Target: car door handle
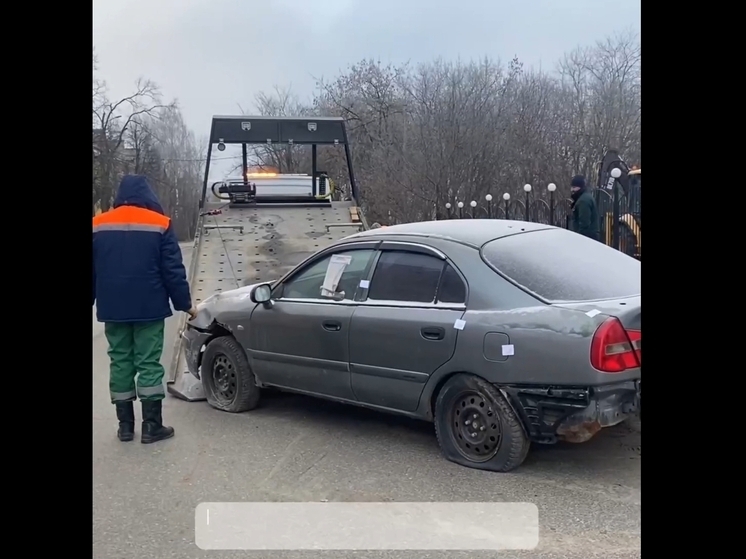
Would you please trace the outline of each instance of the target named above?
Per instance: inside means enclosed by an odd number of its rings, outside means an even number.
[[[342,327],[342,323],[335,321],[323,321],[322,326],[325,330],[330,331],[340,331]]]
[[[428,340],[442,340],[445,336],[445,329],[440,327],[426,327],[421,329],[421,333],[422,337]]]

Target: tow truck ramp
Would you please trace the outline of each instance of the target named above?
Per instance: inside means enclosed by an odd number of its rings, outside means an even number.
[[[195,306],[213,294],[259,282],[276,280],[309,256],[335,241],[368,227],[356,202],[357,194],[344,120],[340,118],[312,119],[294,119],[240,116],[236,117],[214,117],[208,154],[200,208],[200,215],[188,277]],[[247,145],[260,143],[309,144],[312,150],[312,169],[309,175],[263,173],[249,173]],[[344,145],[353,200],[331,201],[334,194],[333,184],[327,175],[317,169],[316,145]],[[186,316],[181,316],[167,383],[168,392],[175,397],[189,401],[205,400],[200,381],[188,372],[181,344],[181,336],[186,326]],[[222,152],[226,143],[242,144],[243,162],[241,179],[215,182],[208,191],[208,177],[213,144]]]

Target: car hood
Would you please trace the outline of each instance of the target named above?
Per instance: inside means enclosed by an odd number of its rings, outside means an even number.
[[[250,312],[250,310],[257,305],[250,300],[250,291],[256,286],[265,282],[260,282],[234,289],[217,293],[209,297],[197,305],[197,316],[193,319],[188,321],[188,324],[199,329],[206,329],[215,321],[221,322],[221,318],[226,312],[230,313],[241,312],[245,310]]]

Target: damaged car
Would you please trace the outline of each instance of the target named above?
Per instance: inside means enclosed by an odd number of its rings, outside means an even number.
[[[561,228],[519,221],[474,219],[413,223],[365,231],[348,237],[311,256],[277,281],[252,285],[214,295],[203,302],[182,336],[189,373],[200,379],[209,404],[227,412],[245,412],[258,406],[263,387],[285,390],[433,422],[440,447],[448,460],[476,469],[507,472],[522,464],[532,443],[586,442],[602,429],[620,423],[639,412],[641,383],[641,295],[640,262],[599,242]]]

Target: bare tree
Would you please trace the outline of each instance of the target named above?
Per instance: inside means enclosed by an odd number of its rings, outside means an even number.
[[[306,150],[299,146],[276,144],[274,145],[265,145],[251,146],[249,156],[254,166],[263,171],[269,171],[281,173],[305,173],[310,166],[310,161]],[[303,116],[312,114],[312,110],[299,99],[293,92],[291,86],[284,88],[276,86],[271,94],[261,92],[255,96],[252,109],[247,111],[239,103],[239,108],[242,114],[252,114],[262,116],[284,117],[293,116]],[[237,160],[232,172],[240,170],[243,162]]]
[[[333,79],[318,79],[318,90],[312,104],[305,106],[287,89],[275,88],[274,92],[257,96],[255,105],[260,114],[280,116],[303,115],[342,116],[347,120],[354,164],[362,196],[359,200],[371,220],[389,224],[442,217],[447,203],[465,202],[467,212],[471,200],[477,201],[476,215],[486,215],[486,194],[492,194],[498,211],[503,193],[510,194],[514,212],[521,211],[527,196],[522,185],[532,184],[531,198],[547,196],[546,185],[551,182],[558,184],[559,205],[569,192],[568,181],[573,174],[583,173],[594,183],[598,165],[607,149],[619,150],[631,163],[640,163],[641,89],[639,36],[624,32],[588,47],[581,47],[562,57],[554,74],[526,70],[516,56],[507,63],[487,58],[472,62],[436,60],[427,64],[394,66],[367,59],[351,66]],[[260,146],[253,153],[260,166],[286,172],[300,172],[310,168],[309,155],[296,146]],[[318,148],[319,164],[337,183],[344,195],[350,196],[345,159],[340,150]]]
[[[99,208],[102,212],[108,210],[111,204],[115,185],[123,169],[122,149],[130,129],[143,119],[152,115],[160,109],[176,107],[175,102],[163,104],[159,89],[156,84],[148,80],[137,80],[134,93],[116,101],[111,101],[108,96],[105,82],[94,78],[93,115],[94,174],[93,181],[93,213]]]
[[[579,48],[564,57],[559,66],[561,82],[572,110],[568,115],[568,125],[572,127],[571,157],[574,167],[585,174],[591,174],[606,151],[610,149],[618,150],[632,160],[640,161],[641,96],[641,52],[639,39],[635,33],[627,32],[600,41],[593,47]]]
[[[114,102],[109,99],[105,82],[97,77],[97,58],[94,50],[93,59],[94,73],[93,94],[93,212],[106,211],[110,207],[116,186],[124,173],[135,173],[147,176],[160,200],[165,212],[170,216],[177,235],[182,241],[193,238],[196,229],[201,181],[205,162],[206,140],[197,141],[185,123],[176,102],[164,103],[158,87],[151,81],[139,80],[132,94]]]
[[[171,216],[177,236],[183,240],[193,238],[196,228],[202,177],[204,167],[205,147],[200,145],[184,121],[180,111],[174,107],[160,109],[157,114],[152,116],[147,125],[153,140],[154,146],[161,158],[160,174],[152,176],[156,190],[167,213]]]

